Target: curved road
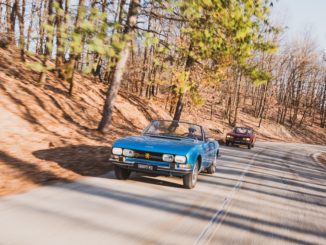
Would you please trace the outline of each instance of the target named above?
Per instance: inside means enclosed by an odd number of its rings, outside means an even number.
[[[312,159],[312,155],[321,151],[326,151],[326,146],[320,146],[264,142],[259,142],[254,149],[222,147],[216,174],[212,175],[200,174],[196,189],[188,190],[181,188],[182,179],[166,177],[153,177],[134,173],[129,181],[117,181],[112,173],[96,178],[88,178],[69,184],[60,184],[38,188],[23,194],[0,198],[0,244],[79,244],[219,244],[326,244],[326,169]]]

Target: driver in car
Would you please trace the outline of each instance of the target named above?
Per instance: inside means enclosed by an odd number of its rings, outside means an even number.
[[[154,121],[151,126],[149,130],[148,131],[149,133],[154,134],[159,134],[160,132],[160,122],[158,121]]]
[[[188,135],[187,136],[188,138],[197,139],[196,130],[196,128],[192,126],[188,128]]]

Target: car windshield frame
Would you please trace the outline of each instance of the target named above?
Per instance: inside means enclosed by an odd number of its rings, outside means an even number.
[[[195,140],[204,141],[205,139],[205,133],[202,126],[194,123],[191,123],[182,121],[170,120],[154,120],[143,130],[142,135],[154,137],[167,138],[187,139],[191,139]],[[148,132],[148,131],[154,123],[155,122],[159,122],[160,125],[162,125],[162,123],[170,123],[170,126],[173,127],[173,124],[178,124],[176,125],[182,124],[187,125],[187,129],[188,128],[192,126],[197,127],[200,129],[200,136],[196,137],[190,137],[185,135],[171,134],[173,133],[169,134],[163,133],[165,134],[159,134]]]
[[[253,130],[252,128],[244,127],[236,127],[233,129],[233,133],[248,135],[253,134]],[[237,129],[245,130],[245,133],[239,132]]]

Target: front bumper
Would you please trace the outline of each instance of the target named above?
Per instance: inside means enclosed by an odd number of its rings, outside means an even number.
[[[232,139],[226,139],[226,143],[228,143],[240,145],[250,145],[251,143],[251,141],[236,140]]]
[[[188,174],[192,172],[192,169],[183,169],[177,168],[175,164],[170,164],[170,166],[167,166],[157,165],[145,163],[142,161],[131,161],[125,160],[121,161],[121,159],[118,160],[116,159],[111,158],[108,160],[114,164],[127,169],[138,172],[142,172],[155,174],[162,175],[182,176]],[[142,166],[146,165],[151,166],[151,169],[148,169],[140,168],[139,165]]]

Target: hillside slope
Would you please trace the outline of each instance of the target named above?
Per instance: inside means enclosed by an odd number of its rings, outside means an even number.
[[[37,85],[38,74],[30,70],[27,64],[37,58],[28,56],[26,64],[19,62],[19,52],[14,49],[6,50],[0,49],[0,175],[0,195],[20,192],[41,184],[51,183],[55,181],[70,181],[83,176],[93,176],[100,175],[110,170],[112,166],[107,161],[112,141],[118,137],[140,133],[143,128],[153,119],[160,118],[170,119],[171,117],[161,106],[165,98],[158,98],[154,101],[148,101],[128,93],[120,92],[115,109],[112,124],[108,133],[104,135],[95,130],[99,120],[105,94],[106,86],[87,77],[76,74],[76,86],[75,95],[71,98],[67,94],[68,83],[58,80],[50,71],[45,86],[41,87]],[[255,128],[260,139],[306,142],[326,143],[326,131],[320,131],[316,128],[308,128],[309,133],[300,135],[299,131],[291,132],[284,127],[266,121],[260,129]],[[225,133],[231,128],[221,119],[221,108],[217,108],[214,117],[210,120],[205,108],[199,109],[194,108],[190,110],[188,108],[183,115],[183,120],[198,122],[211,129],[220,129],[224,134],[215,134],[215,138],[223,138]],[[240,124],[247,125],[257,125],[256,119],[240,112]]]
[[[99,133],[95,130],[99,120],[106,88],[102,85],[76,74],[76,91],[73,98],[69,97],[67,91],[68,84],[57,79],[49,72],[46,85],[42,88],[37,85],[38,74],[29,70],[27,65],[20,62],[17,50],[11,50],[7,51],[0,49],[0,176],[0,195],[22,191],[37,185],[58,180],[65,181],[72,180],[83,175],[98,175],[107,172],[111,167],[106,161],[110,151],[109,147],[113,139],[121,136],[139,133],[148,123],[152,118],[163,117],[170,117],[164,112],[151,108],[149,103],[124,95],[118,98],[112,125],[108,134],[104,135]],[[32,61],[29,57],[27,63]]]

